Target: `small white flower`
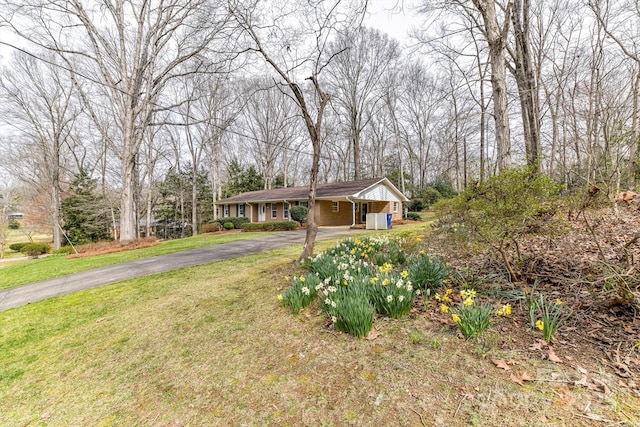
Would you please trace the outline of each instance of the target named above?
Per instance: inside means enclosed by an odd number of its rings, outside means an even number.
[[[393,297],[392,295],[388,295],[386,299],[387,299],[387,303],[388,301],[389,303],[393,301]]]
[[[399,302],[402,302],[404,300],[404,296],[402,295],[401,294],[398,298]]]
[[[412,292],[413,288],[411,284],[408,284],[407,283],[406,288],[408,292]],[[416,292],[418,295],[419,290],[417,290]]]
[[[326,305],[331,305],[332,301],[328,298],[327,297],[324,301]]]
[[[421,290],[419,289],[416,290],[416,295],[421,295]]]
[[[337,322],[337,318],[336,316],[332,316],[331,319],[332,323],[336,323]]]
[[[338,289],[334,286],[329,286],[328,289],[329,292],[332,293],[336,292],[337,290]]]
[[[302,287],[301,290],[303,294],[308,295],[310,294],[310,292],[309,288],[305,286],[306,287]]]
[[[331,305],[334,309],[337,305],[334,301],[331,301]]]

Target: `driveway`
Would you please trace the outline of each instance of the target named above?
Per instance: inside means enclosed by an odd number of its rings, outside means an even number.
[[[85,271],[0,291],[0,311],[16,307],[81,290],[114,283],[134,278],[167,271],[204,264],[236,257],[253,254],[283,247],[304,243],[305,235],[305,230],[297,230],[246,240],[222,244],[152,257]],[[319,229],[316,241],[353,235],[365,230],[354,230],[344,227],[324,227]]]

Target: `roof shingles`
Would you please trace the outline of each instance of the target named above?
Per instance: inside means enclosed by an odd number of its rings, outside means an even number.
[[[242,193],[235,196],[217,201],[216,204],[250,203],[255,202],[268,202],[286,200],[304,200],[308,198],[309,194],[309,186],[298,187],[283,188],[268,190],[262,190]],[[316,190],[316,198],[320,199],[324,198],[352,196],[384,180],[384,178],[374,178],[363,180],[324,184],[318,184]]]

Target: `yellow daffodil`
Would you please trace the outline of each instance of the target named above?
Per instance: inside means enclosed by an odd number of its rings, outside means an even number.
[[[445,313],[449,312],[449,307],[447,305],[443,304],[441,304],[440,307],[441,312]]]
[[[536,328],[542,331],[543,329],[544,331],[544,322],[540,320],[537,320],[535,324]]]
[[[558,306],[563,304],[563,303],[560,299],[556,299],[555,304],[558,305]]]
[[[283,300],[283,295],[281,294],[280,293],[277,297],[278,300],[281,301]]]
[[[460,322],[461,319],[460,318],[457,314],[453,314],[452,317],[453,322],[457,323]]]
[[[300,276],[299,279],[300,282],[304,282],[305,281],[305,277],[304,276]]]
[[[504,305],[502,309],[503,309],[503,313],[506,317],[507,316],[511,315],[512,311],[512,308],[510,304],[505,304],[507,305]]]
[[[400,274],[402,278],[404,278],[408,277],[408,272],[405,270],[403,270]]]
[[[465,306],[469,306],[473,305],[473,299],[469,297],[468,297],[464,299],[463,303]]]

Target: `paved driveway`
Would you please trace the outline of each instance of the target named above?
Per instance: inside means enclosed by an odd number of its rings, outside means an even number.
[[[305,230],[286,232],[252,239],[222,244],[152,257],[85,271],[0,291],[0,311],[53,297],[67,294],[81,290],[157,273],[204,264],[303,243],[305,238]],[[364,230],[353,230],[343,227],[329,227],[319,229],[316,241],[352,235]]]

